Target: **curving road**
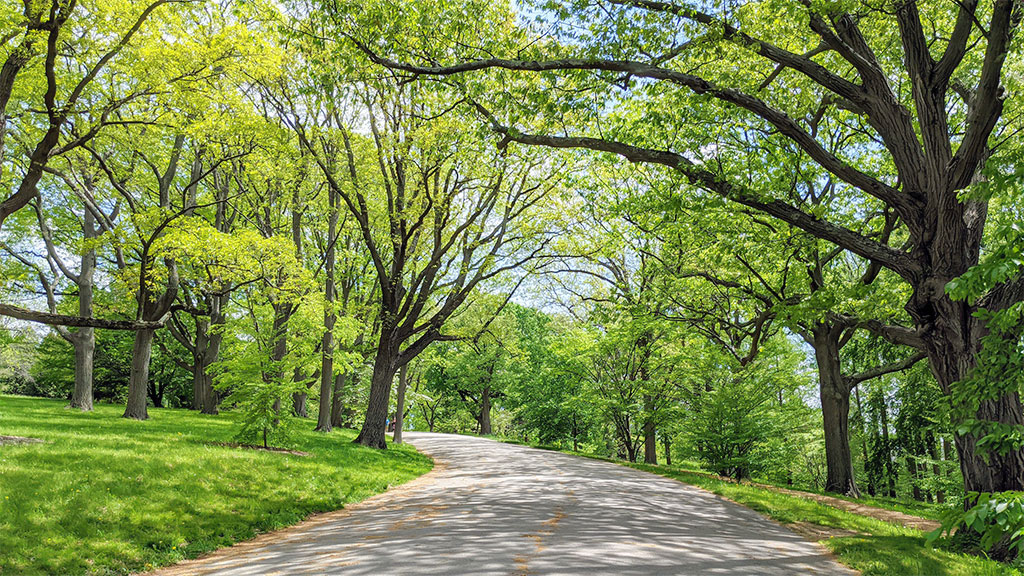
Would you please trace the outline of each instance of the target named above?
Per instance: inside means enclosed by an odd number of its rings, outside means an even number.
[[[701,490],[665,478],[605,462],[471,437],[407,432],[408,441],[437,460],[434,471],[410,483],[342,511],[322,515],[304,523],[158,572],[162,576],[193,574],[232,576],[319,574],[418,576],[422,575],[576,575],[585,576],[720,575],[737,576],[854,575],[828,557],[820,546],[748,509]]]

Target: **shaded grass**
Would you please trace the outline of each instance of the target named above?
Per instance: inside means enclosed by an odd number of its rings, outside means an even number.
[[[942,544],[936,547],[928,547],[922,532],[832,507],[818,502],[749,485],[733,483],[671,468],[639,464],[626,464],[631,467],[651,472],[706,489],[735,502],[742,504],[784,524],[805,522],[839,530],[847,530],[861,533],[855,536],[831,537],[821,542],[843,563],[861,572],[863,576],[1022,576],[1021,572],[1012,566],[983,558],[953,552],[942,548]]]
[[[216,445],[212,442],[230,442],[237,428],[233,415],[205,416],[186,410],[151,409],[148,422],[121,419],[122,406],[98,405],[92,414],[65,409],[62,401],[0,395],[0,434],[42,438],[43,444],[0,446],[0,574],[123,574],[183,560],[268,531],[296,523],[313,513],[338,509],[423,474],[433,467],[430,459],[408,446],[392,446],[383,452],[352,444],[356,431],[345,430],[324,434],[308,431],[296,432],[294,448],[311,454],[304,456]]]
[[[783,524],[807,523],[838,531],[853,531],[858,535],[830,537],[821,541],[842,563],[861,572],[862,576],[1024,576],[1023,572],[1013,566],[984,558],[958,553],[942,548],[947,542],[941,540],[935,548],[928,545],[922,532],[826,505],[812,500],[746,484],[738,484],[680,468],[632,463],[597,455],[566,450],[555,446],[532,444],[533,447],[606,461],[653,473],[700,487],[752,509]],[[869,505],[932,518],[942,512],[939,505],[916,505],[890,499],[872,498],[857,501]],[[501,439],[507,443],[523,444],[513,439]]]

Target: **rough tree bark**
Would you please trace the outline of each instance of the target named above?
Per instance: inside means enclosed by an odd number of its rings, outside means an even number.
[[[403,444],[403,432],[405,408],[406,391],[408,382],[408,365],[400,367],[399,374],[399,381],[397,391],[395,422],[395,428],[393,438],[393,443],[398,444]]]
[[[383,332],[378,346],[371,380],[370,395],[364,422],[355,442],[374,448],[385,449],[386,423],[388,417],[390,392],[395,375],[398,369],[397,362],[397,346]]]
[[[818,372],[820,397],[824,427],[826,462],[826,474],[825,491],[859,497],[860,492],[855,480],[853,466],[852,453],[849,441],[849,428],[850,390],[845,381],[841,371],[839,338],[841,330],[825,323],[817,323],[813,329],[813,344]]]
[[[340,372],[334,376],[333,389],[331,394],[330,409],[330,422],[332,427],[343,427],[342,413],[343,403],[343,393],[345,388],[345,384],[348,372]]]
[[[491,414],[491,410],[492,406],[490,386],[485,386],[481,393],[479,419],[479,434],[484,435],[492,435]]]
[[[150,360],[154,335],[154,330],[146,329],[137,331],[134,338],[128,395],[125,412],[122,417],[140,420],[148,419],[147,396]]]
[[[93,369],[96,338],[94,328],[84,327],[78,329],[72,336],[75,355],[74,387],[69,407],[90,411],[93,407]],[[91,317],[93,312],[93,303],[94,273],[96,265],[96,251],[91,247],[81,255],[80,268],[75,280],[79,290],[79,315],[83,317]],[[87,244],[97,236],[94,214],[87,208],[83,215],[83,235]]]
[[[644,461],[647,464],[657,464],[657,452],[656,429],[653,417],[649,416],[644,423],[644,442],[645,446]],[[644,394],[644,400],[645,410],[649,415],[653,410],[653,397],[649,394]]]

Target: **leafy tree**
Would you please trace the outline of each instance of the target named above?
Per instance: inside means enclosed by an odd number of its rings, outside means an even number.
[[[892,271],[912,290],[906,306],[916,328],[901,341],[922,348],[945,395],[971,374],[988,316],[975,314],[980,308],[996,314],[1020,302],[1024,275],[1014,266],[974,299],[954,300],[944,287],[979,262],[991,197],[959,196],[991,171],[1006,166],[1000,159],[1013,150],[999,146],[1001,136],[1018,130],[1017,99],[1004,86],[1012,84],[1021,44],[1013,41],[1020,19],[1017,1],[997,0],[989,5],[976,2],[934,5],[908,1],[889,10],[880,4],[854,15],[845,3],[751,2],[734,9],[705,11],[686,4],[644,2],[558,2],[540,15],[559,42],[530,42],[527,29],[503,33],[483,47],[464,47],[445,38],[446,30],[417,30],[418,20],[393,19],[384,38],[372,41],[358,30],[345,30],[373,61],[415,75],[446,76],[492,69],[538,73],[562,90],[535,90],[539,83],[524,82],[525,92],[490,100],[502,107],[491,112],[477,105],[506,143],[595,150],[677,171],[696,187],[798,228]],[[824,212],[807,211],[777,194],[780,166],[809,166],[848,191],[857,206],[881,208],[899,217],[906,242],[893,246]],[[989,452],[976,430],[966,429],[955,437],[968,490],[989,492],[1024,489],[1023,449]],[[998,398],[980,400],[973,419],[990,427],[1014,426],[1022,412],[1018,392],[1005,390]],[[591,105],[619,85],[620,113],[602,114],[608,108]],[[436,41],[427,64],[418,64],[424,37]],[[842,154],[833,153],[825,143],[838,139],[847,142]],[[470,96],[481,91],[480,82],[462,80]],[[400,44],[410,28],[413,45]],[[589,78],[589,90],[574,89]]]

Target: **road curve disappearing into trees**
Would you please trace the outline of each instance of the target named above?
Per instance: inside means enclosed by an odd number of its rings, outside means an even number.
[[[319,574],[418,576],[423,575],[604,575],[627,576],[678,575],[780,576],[785,575],[854,575],[829,557],[820,546],[746,508],[676,481],[609,463],[473,437],[409,432],[406,440],[438,461],[434,471],[410,483],[339,512],[325,514],[296,526],[157,572],[162,576],[193,574],[232,576]]]

